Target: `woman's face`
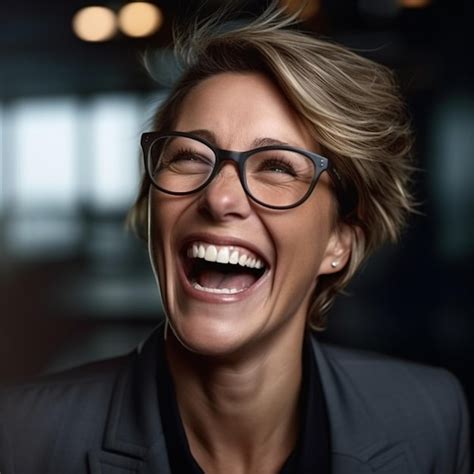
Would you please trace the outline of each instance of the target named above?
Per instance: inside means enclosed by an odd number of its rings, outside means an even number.
[[[285,341],[293,348],[301,341],[311,296],[319,275],[340,270],[346,262],[350,246],[350,232],[335,225],[335,203],[327,174],[323,173],[313,193],[302,205],[290,210],[273,210],[262,207],[249,199],[241,186],[235,164],[228,162],[205,190],[185,196],[167,195],[151,188],[149,198],[150,224],[149,247],[153,267],[158,277],[165,309],[172,327],[179,340],[192,351],[204,354],[231,355],[273,340]],[[254,148],[256,142],[268,144],[276,141],[318,152],[320,148],[312,139],[295,112],[277,87],[263,75],[255,73],[223,73],[204,80],[187,95],[180,108],[175,130],[203,135],[220,148],[239,151]],[[211,261],[218,254],[219,260],[252,258],[264,265],[261,270],[230,263],[211,263],[200,257],[204,252]],[[335,260],[338,264],[335,269],[331,265]]]

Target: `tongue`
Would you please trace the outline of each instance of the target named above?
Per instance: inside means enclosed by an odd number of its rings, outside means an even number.
[[[256,281],[257,277],[253,274],[249,272],[229,273],[224,273],[213,270],[204,270],[197,276],[197,283],[203,287],[208,288],[220,289],[224,288],[242,290],[248,288]]]

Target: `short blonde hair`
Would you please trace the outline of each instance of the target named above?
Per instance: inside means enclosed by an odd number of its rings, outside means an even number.
[[[182,76],[153,118],[154,129],[160,131],[172,131],[184,98],[198,83],[211,76],[225,72],[262,72],[275,82],[304,121],[313,137],[322,146],[322,153],[333,161],[345,185],[346,198],[353,203],[349,210],[339,206],[338,220],[353,227],[354,236],[350,261],[341,272],[320,276],[312,301],[308,322],[311,328],[318,330],[325,328],[325,314],[331,306],[337,293],[344,289],[364,259],[386,241],[396,241],[409,213],[413,208],[413,201],[408,189],[412,168],[410,162],[412,135],[406,109],[391,71],[384,67],[354,53],[344,47],[314,37],[293,28],[294,18],[289,17],[276,7],[272,7],[251,23],[226,29],[215,19],[194,27],[192,31],[181,37],[175,49],[184,68]],[[141,238],[147,239],[147,204],[150,182],[144,175],[138,197],[128,216],[128,223]]]

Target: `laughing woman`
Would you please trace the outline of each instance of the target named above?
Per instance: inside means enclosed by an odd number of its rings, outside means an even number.
[[[408,189],[411,136],[404,109],[389,71],[343,48],[295,31],[281,14],[272,9],[251,24],[224,31],[208,23],[189,37],[179,51],[190,60],[179,82],[155,116],[153,130],[141,136],[146,171],[130,221],[148,243],[150,257],[164,303],[166,320],[135,353],[2,391],[0,412],[0,470],[2,474],[65,473],[315,473],[468,474],[468,414],[459,384],[447,371],[319,344],[314,331],[324,327],[324,315],[364,259],[383,242],[396,239],[412,205]]]

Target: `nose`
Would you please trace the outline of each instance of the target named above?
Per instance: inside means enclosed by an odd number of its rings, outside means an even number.
[[[236,165],[232,163],[225,163],[214,178],[202,192],[200,199],[199,208],[201,212],[206,214],[216,221],[225,221],[233,219],[245,219],[251,211],[249,199],[241,183]]]

